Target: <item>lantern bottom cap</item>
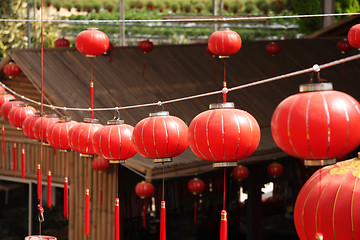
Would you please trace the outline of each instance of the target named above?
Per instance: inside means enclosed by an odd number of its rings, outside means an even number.
[[[80,157],[84,157],[93,158],[95,157],[95,155],[89,154],[80,153]]]
[[[70,149],[59,149],[60,152],[69,152],[73,150]]]
[[[111,159],[109,159],[109,163],[112,164],[123,164],[127,161],[125,160]]]
[[[336,163],[336,158],[331,158],[333,159],[320,159],[314,160],[312,159],[308,160],[310,159],[305,159],[304,161],[304,165],[307,166],[324,166],[334,164]]]
[[[234,162],[215,162],[213,163],[213,167],[217,168],[220,167],[236,167],[238,165],[236,161]]]
[[[157,158],[159,159],[154,159],[153,162],[156,163],[160,163],[171,162],[172,160],[172,158]]]
[[[25,237],[25,240],[57,240],[57,238],[52,236],[38,235],[31,235],[33,236],[29,236]]]
[[[22,128],[20,127],[15,128],[20,131],[22,131]]]
[[[43,142],[43,144],[42,142],[43,146],[49,146],[51,145],[47,142]]]

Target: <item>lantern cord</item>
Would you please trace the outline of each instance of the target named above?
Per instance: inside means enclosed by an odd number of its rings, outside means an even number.
[[[91,72],[91,76],[90,89],[90,93],[91,109],[92,109],[93,109],[94,97],[94,89],[93,74],[93,63],[92,58],[90,58]],[[94,120],[94,111],[92,110],[91,112],[91,116]]]
[[[224,60],[224,73],[223,88],[222,92],[223,96],[223,103],[226,103],[227,101],[227,91],[226,76],[226,57]]]
[[[225,192],[226,188],[226,168],[224,168],[224,172],[223,187],[223,210],[225,210],[225,194],[226,190]]]

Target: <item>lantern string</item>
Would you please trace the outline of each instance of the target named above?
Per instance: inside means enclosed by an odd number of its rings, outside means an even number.
[[[46,104],[43,104],[43,106],[53,109],[60,109],[66,111],[114,111],[139,108],[147,107],[156,106],[183,101],[214,95],[221,94],[223,93],[223,90],[218,90],[216,91],[208,92],[200,94],[178,98],[169,100],[150,103],[141,104],[125,106],[120,107],[100,108],[79,108],[58,106]],[[315,64],[314,66],[305,69],[292,72],[274,77],[269,78],[245,84],[226,89],[227,92],[234,91],[267,83],[308,73],[331,67],[336,65],[355,60],[360,58],[360,54],[355,55],[343,58],[323,64],[319,65]],[[9,92],[22,99],[37,105],[41,105],[41,103],[17,93],[13,90],[5,85],[4,83],[0,82],[0,85],[6,89]]]
[[[90,76],[91,74],[90,90],[90,94],[91,110],[92,108],[93,109],[94,99],[94,89],[93,74],[93,63],[92,58],[90,58],[91,72]],[[92,110],[91,112],[91,116],[94,120],[94,111]]]

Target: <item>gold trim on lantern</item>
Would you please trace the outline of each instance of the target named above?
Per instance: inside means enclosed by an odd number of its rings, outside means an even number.
[[[336,159],[334,158],[330,159],[318,159],[314,160],[310,159],[305,159],[304,161],[304,165],[307,166],[324,166],[334,164],[336,163]]]
[[[221,220],[224,221],[222,220],[227,221],[227,212],[226,211],[222,211],[221,214]]]
[[[89,189],[86,189],[85,192],[86,195],[89,195]]]
[[[107,121],[107,125],[119,125],[124,124],[124,120],[116,119],[112,119]]]
[[[80,155],[79,153],[80,157],[84,157],[93,158],[95,157],[95,155],[89,154],[80,153]]]
[[[37,169],[41,169],[41,165],[39,164],[37,164]]]
[[[153,162],[156,163],[161,163],[172,162],[172,158],[160,158],[158,159],[154,159]]]
[[[235,107],[234,102],[227,102],[225,103],[213,103],[209,105],[209,109],[218,109],[229,108],[233,108]]]
[[[43,144],[42,142],[43,146],[49,146],[51,145],[47,142],[43,142]]]
[[[72,149],[59,149],[60,152],[68,152],[72,151]]]
[[[166,205],[165,201],[162,201],[161,204],[161,208],[165,208],[165,203]]]
[[[48,176],[51,176],[51,171],[49,169],[48,173]]]
[[[127,161],[125,160],[113,159],[109,159],[109,163],[112,164],[123,164]]]
[[[229,58],[229,55],[219,55],[219,57],[218,55],[219,59],[224,59]]]
[[[149,113],[149,117],[162,116],[169,116],[169,112],[167,111],[159,111],[161,112],[157,112]]]
[[[15,128],[20,131],[22,131],[22,128],[20,127]]]
[[[235,167],[237,166],[237,162],[214,162],[213,165],[213,167],[217,168],[220,167]]]
[[[119,199],[116,199],[115,202],[115,206],[119,206]]]
[[[333,90],[333,86],[331,82],[327,82],[325,83],[317,83],[303,84],[299,86],[299,91],[302,92],[322,91],[329,90]]]
[[[68,183],[68,177],[65,177],[65,182]]]

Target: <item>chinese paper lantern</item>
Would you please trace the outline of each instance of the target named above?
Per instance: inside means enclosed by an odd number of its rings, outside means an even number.
[[[242,165],[240,165],[236,167],[232,170],[232,176],[239,181],[241,181],[245,179],[249,176],[249,172],[248,168]]]
[[[0,92],[0,114],[1,112],[1,108],[3,104],[11,100],[15,99],[15,96],[6,92]]]
[[[190,192],[194,195],[196,195],[200,194],[204,191],[205,187],[205,182],[198,178],[194,178],[190,180],[189,180],[187,184],[187,188],[189,192]],[[197,202],[195,198],[194,200],[194,221],[195,225],[197,221]]]
[[[346,39],[341,39],[343,40],[339,40],[337,44],[337,48],[340,52],[344,54],[345,53],[351,50],[352,50],[352,46],[350,45]]]
[[[150,113],[150,117],[142,120],[136,125],[133,131],[133,142],[136,150],[142,157],[154,159],[154,162],[162,162],[171,161],[171,158],[176,156],[184,152],[188,145],[187,134],[187,126],[181,119],[173,116],[169,116],[169,112],[163,110],[162,112]]]
[[[208,45],[209,49],[213,54],[218,55],[221,57],[223,57],[235,54],[239,51],[242,45],[242,41],[240,35],[237,33],[233,31],[229,30],[220,30],[222,31],[217,31],[211,34],[208,40]]]
[[[283,167],[280,163],[276,162],[272,162],[274,163],[269,164],[267,168],[267,171],[270,176],[274,177],[274,178],[279,176],[283,174]]]
[[[300,84],[300,93],[291,96],[282,101],[275,110],[272,117],[271,124],[272,135],[277,145],[288,154],[301,159],[305,159],[304,164],[308,166],[311,165],[321,165],[330,164],[335,162],[335,158],[348,153],[353,150],[359,145],[360,139],[360,105],[356,100],[347,94],[333,90],[331,83]]]
[[[148,39],[149,40],[144,40],[139,42],[138,45],[139,50],[140,50],[145,54],[146,54],[152,51],[154,47],[153,42]]]
[[[70,45],[70,44],[69,40],[68,40],[63,37],[60,38],[54,41],[54,46],[57,47],[69,47]]]
[[[35,139],[43,142],[46,143],[48,142],[46,132],[47,134],[47,129],[54,123],[58,121],[58,118],[56,114],[46,114],[45,116],[41,116],[38,118],[36,120],[33,126],[33,130]]]
[[[5,88],[0,85],[0,94],[3,93],[7,92],[6,91]]]
[[[317,235],[322,235],[323,239],[360,239],[360,229],[356,227],[360,222],[360,210],[358,202],[360,201],[360,184],[358,184],[360,176],[360,162],[359,158],[354,158],[349,160],[343,161],[336,164],[324,167],[315,172],[307,181],[302,188],[297,197],[294,209],[294,220],[297,233],[301,240],[310,239],[316,239]]]
[[[96,154],[101,157],[107,159],[112,163],[124,163],[126,159],[133,157],[136,153],[135,149],[132,142],[132,134],[134,127],[127,124],[124,124],[124,120],[111,120],[103,127],[95,132],[93,139],[93,147]]]
[[[108,160],[100,157],[101,158],[97,158],[93,160],[91,166],[92,164],[92,169],[96,171],[103,172],[108,170],[110,166],[110,164]]]
[[[80,153],[80,156],[88,157],[92,157],[95,153],[93,146],[93,137],[96,131],[102,127],[101,123],[100,125],[98,119],[85,118],[83,122],[77,124],[70,129],[68,136],[68,140],[70,144],[71,149],[72,149]]]
[[[142,182],[137,183],[135,187],[135,192],[141,199],[146,198],[152,196],[154,192],[154,187],[151,183],[144,181],[140,181]]]
[[[349,31],[348,34],[347,38],[350,45],[355,48],[360,48],[360,24],[355,24],[357,25],[352,26]]]
[[[37,110],[33,107],[26,104],[19,104],[19,105],[14,107],[10,109],[8,116],[9,123],[15,127],[16,127],[19,129],[21,129],[24,121],[27,117],[33,116],[36,111]]]
[[[72,121],[70,117],[69,117],[63,116],[65,117],[62,117],[57,121],[52,124],[47,128],[46,137],[48,142],[52,147],[57,148],[63,150],[67,150],[71,149],[69,143],[68,136],[70,129],[78,123],[74,121]]]
[[[24,102],[20,101],[17,100],[17,99],[14,99],[10,100],[6,102],[1,106],[0,111],[1,116],[6,120],[8,120],[8,115],[10,111],[13,107],[17,107],[20,104],[25,104]]]
[[[266,52],[271,55],[274,56],[280,53],[282,49],[281,45],[277,43],[273,42],[271,42],[267,44],[265,48]]]
[[[32,139],[36,140],[36,139],[33,127],[37,119],[41,116],[40,112],[35,112],[34,115],[30,116],[26,118],[25,119],[22,124],[22,130],[25,136],[26,136]]]
[[[195,155],[204,160],[212,161],[214,167],[237,166],[237,160],[239,160],[249,156],[256,150],[260,140],[260,128],[255,118],[245,111],[234,108],[234,103],[229,102],[227,103],[211,104],[210,109],[197,115],[190,124],[188,134],[189,144],[190,148]]]
[[[95,57],[96,55],[100,55],[104,53],[108,49],[109,45],[109,40],[108,36],[104,33],[95,28],[90,28],[87,30],[85,30],[79,33],[76,39],[75,43],[77,50],[89,57]]]
[[[5,75],[7,75],[10,79],[14,77],[19,75],[21,72],[21,70],[19,66],[13,62],[11,62],[5,65],[3,70]]]

